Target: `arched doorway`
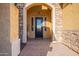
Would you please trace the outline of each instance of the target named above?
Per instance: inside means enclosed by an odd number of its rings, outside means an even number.
[[[52,4],[49,4],[49,3],[31,3],[31,4],[26,4],[23,10],[24,13],[23,15],[25,16],[23,17],[23,22],[24,24],[23,24],[23,43],[26,43],[27,42],[27,37],[34,38],[38,37],[38,35],[43,38],[46,38],[46,37],[48,38],[47,36],[51,36],[53,40],[53,32],[54,32],[55,28],[54,26],[55,24],[54,23],[55,23],[55,7]],[[45,20],[48,18],[50,19],[49,22],[46,23],[47,25],[50,24],[50,23],[49,23],[51,21],[51,30],[50,30],[50,33],[51,35],[47,35],[49,33],[49,30],[48,33],[45,35],[45,32],[44,31],[48,30],[46,28],[41,29],[41,32],[40,32],[41,34],[38,34],[36,33],[38,31],[36,30],[37,29],[36,26],[39,26],[39,25],[37,25],[35,26],[35,22],[37,24],[42,22],[43,24],[45,24]],[[26,14],[31,14],[31,13],[28,13],[28,11],[30,11],[32,9],[32,6],[34,8],[37,7],[36,9],[38,9],[38,7],[41,7],[42,10],[44,8],[44,9],[47,9],[50,10],[50,12],[48,12],[50,14],[50,16],[46,16],[43,12],[38,12],[38,14],[40,14],[40,15],[38,15],[37,14],[35,15],[33,14],[31,17]],[[28,20],[28,18],[31,18],[32,21],[30,21],[30,24]],[[27,32],[27,30],[31,30],[32,32]],[[28,27],[28,24],[29,24],[29,26],[31,29],[26,28]],[[36,20],[37,19],[37,21],[33,21],[33,20]],[[32,26],[34,22],[34,26]],[[39,18],[40,20],[38,20]],[[41,14],[42,13],[42,14]],[[41,20],[41,21],[40,21]],[[44,22],[43,22],[44,21]],[[43,31],[43,32],[42,31]],[[33,34],[32,34],[33,33]]]

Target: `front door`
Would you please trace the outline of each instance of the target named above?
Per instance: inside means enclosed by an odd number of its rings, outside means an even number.
[[[43,17],[36,17],[35,20],[35,37],[38,38],[43,38]]]

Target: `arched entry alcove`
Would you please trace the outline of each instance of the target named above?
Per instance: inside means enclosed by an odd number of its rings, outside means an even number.
[[[23,38],[22,42],[25,43],[27,42],[27,10],[32,7],[34,6],[41,5],[47,6],[50,10],[51,8],[51,15],[52,27],[52,29],[53,27],[52,32],[55,33],[55,23],[56,19],[55,14],[55,5],[54,4],[46,3],[28,3],[28,5],[27,3],[23,9]],[[52,34],[52,38],[53,40],[53,36]]]

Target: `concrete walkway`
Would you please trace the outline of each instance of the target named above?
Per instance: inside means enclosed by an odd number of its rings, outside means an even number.
[[[44,40],[40,39],[36,39],[38,40],[29,40],[27,43],[27,44],[23,49],[20,54],[20,56],[78,56],[78,54],[70,49],[64,45],[60,43],[53,43],[45,39]]]

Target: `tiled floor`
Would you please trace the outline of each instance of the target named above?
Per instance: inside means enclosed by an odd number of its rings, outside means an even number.
[[[27,44],[23,49],[20,54],[20,56],[78,56],[78,54],[67,47],[60,43],[53,43],[47,40],[48,39],[42,39],[44,40],[40,39],[33,40],[35,39],[31,40],[28,40]]]

